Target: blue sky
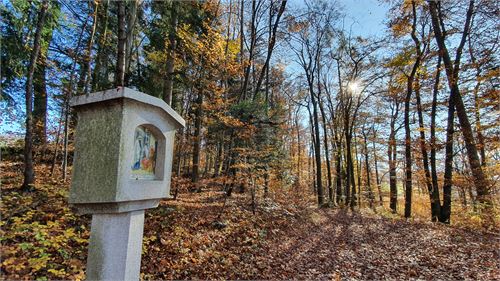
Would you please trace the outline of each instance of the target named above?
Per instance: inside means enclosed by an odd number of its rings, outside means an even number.
[[[338,0],[344,6],[346,15],[346,26],[348,26],[349,22],[352,23],[352,30],[354,35],[369,36],[381,36],[386,28],[384,23],[388,9],[388,6],[379,0]]]
[[[389,8],[387,4],[381,0],[328,0],[331,1],[335,1],[340,5],[343,12],[346,16],[345,21],[345,26],[347,31],[351,26],[353,34],[365,37],[372,36],[381,36],[386,28],[384,22],[385,21],[387,12]],[[305,0],[290,0],[288,6],[302,6],[305,2]]]

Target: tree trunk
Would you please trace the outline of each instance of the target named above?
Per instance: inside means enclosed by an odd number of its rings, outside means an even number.
[[[431,168],[432,190],[432,197],[431,201],[435,203],[433,206],[431,202],[431,207],[432,221],[437,222],[439,218],[441,211],[441,204],[439,192],[438,178],[437,174],[436,161],[436,139],[435,134],[436,122],[437,100],[437,96],[439,91],[440,77],[441,57],[439,54],[437,63],[435,80],[433,90],[433,96],[431,114],[431,124],[430,135],[431,143],[430,160]]]
[[[383,206],[383,198],[381,188],[381,184],[380,180],[378,167],[377,152],[375,144],[375,141],[377,137],[376,130],[373,128],[372,127],[373,132],[373,136],[374,138],[372,143],[373,147],[373,154],[375,170],[376,180],[377,189],[379,197],[379,205],[382,206]]]
[[[137,12],[140,0],[127,0],[126,3],[128,4],[127,15],[126,41],[125,55],[124,80],[125,85],[129,85],[130,79],[130,66],[132,61],[132,57],[134,38],[134,29],[136,21],[137,16]],[[136,58],[139,60],[139,57]]]
[[[202,117],[202,113],[203,93],[201,89],[198,89],[198,95],[196,103],[195,116],[195,131],[194,135],[193,154],[193,159],[192,182],[197,183],[199,179],[200,152],[201,150],[201,133]]]
[[[371,186],[370,175],[371,173],[369,163],[369,156],[368,146],[367,141],[368,143],[367,135],[363,129],[362,135],[363,133],[364,143],[364,156],[365,160],[366,178],[366,187],[368,192],[369,198],[369,204],[370,208],[373,208],[373,203],[374,199],[373,192]]]
[[[427,154],[426,141],[423,119],[422,108],[420,96],[420,87],[418,83],[418,78],[417,80],[417,85],[415,91],[417,106],[417,110],[419,126],[420,136],[420,146],[424,171],[425,179],[425,183],[429,194],[431,206],[431,219],[438,216],[436,204],[440,204],[439,201],[435,201],[433,197],[433,189],[431,177],[429,169],[428,152]]]
[[[85,52],[83,65],[82,66],[82,74],[79,81],[78,86],[78,90],[79,94],[86,94],[89,90],[89,86],[91,78],[92,71],[91,67],[92,55],[92,49],[94,45],[94,40],[97,24],[97,20],[99,4],[101,2],[96,2],[94,3],[89,1],[90,8],[93,4],[94,9],[92,26],[91,31],[87,44],[87,48]]]
[[[28,67],[26,86],[26,131],[25,136],[24,159],[24,178],[22,186],[22,190],[29,190],[31,185],[35,182],[35,174],[33,166],[33,119],[32,113],[33,82],[35,69],[41,46],[41,40],[42,30],[44,25],[48,7],[49,4],[47,0],[43,0],[40,10],[38,14],[37,25],[32,50]]]
[[[169,43],[167,52],[166,69],[166,76],[164,81],[163,98],[166,103],[170,105],[172,104],[173,87],[174,69],[175,51],[176,45],[177,21],[177,5],[178,5],[177,1],[172,1],[172,5],[171,10],[172,8],[171,19],[171,26],[168,35],[168,41]]]
[[[355,207],[357,198],[356,195],[356,187],[354,175],[354,165],[352,157],[352,152],[351,148],[352,144],[352,136],[350,132],[346,132],[346,149],[347,171],[347,176],[346,191],[348,191],[347,197],[349,198],[350,205],[351,209]]]
[[[341,199],[342,199],[342,144],[336,132],[334,134],[336,146],[336,154],[335,158],[336,166],[336,200],[337,204],[339,204]]]
[[[127,37],[126,30],[126,11],[125,7],[126,3],[125,1],[116,1],[117,8],[118,12],[117,16],[118,26],[118,31],[117,38],[118,36],[117,53],[117,60],[115,74],[115,87],[125,86],[125,80],[124,82],[125,74],[125,69],[126,53],[125,55],[126,47],[126,41]]]
[[[59,147],[60,135],[63,122],[64,111],[64,107],[62,107],[60,111],[58,126],[57,132],[56,135],[55,146],[54,153],[52,161],[50,173],[50,177],[53,177],[57,160],[58,153]]]
[[[324,134],[323,139],[324,137],[324,144],[325,158],[327,169],[327,182],[328,196],[329,202],[334,202],[334,194],[332,180],[331,167],[329,149],[328,143],[328,139],[327,120],[325,111],[323,105],[322,101],[319,101],[319,106],[322,118]]]
[[[390,207],[393,213],[397,213],[397,192],[398,194],[397,186],[396,163],[396,137],[395,124],[398,112],[397,105],[396,106],[396,110],[393,114],[390,124],[390,132],[388,148],[389,169],[390,181]]]
[[[46,75],[48,50],[53,37],[53,27],[51,26],[50,30],[43,32],[41,39],[41,42],[46,42],[40,48],[40,52],[34,74],[34,101],[33,106],[34,138],[34,144],[41,147],[42,152],[41,159],[45,153],[47,141],[47,116],[48,112],[47,108],[48,102],[47,90]],[[58,9],[57,4],[54,8]]]
[[[481,84],[481,69],[476,60],[473,50],[469,34],[469,52],[472,64],[476,69],[476,84],[473,91],[474,97],[474,105],[475,113],[474,111],[475,121],[475,127],[477,135],[481,159],[481,166],[486,167],[486,158],[484,137],[482,132],[482,128],[480,114],[480,108],[481,108],[480,104],[481,102],[479,96],[479,92]]]
[[[312,90],[313,85],[309,83],[311,100],[313,107],[313,117],[314,141],[314,154],[316,166],[316,189],[318,197],[318,204],[323,206],[324,200],[324,195],[322,183],[321,154],[320,142],[321,144],[319,125],[318,106],[315,95]]]
[[[257,18],[256,12],[257,14],[256,7],[256,1],[258,0],[253,0],[252,3],[252,12],[251,21],[250,28],[251,26],[250,35],[250,42],[248,60],[248,64],[245,69],[244,73],[244,77],[241,95],[240,97],[242,97],[244,101],[245,100],[248,87],[248,85],[250,77],[250,72],[252,68],[253,64],[253,54],[256,41],[256,16]]]
[[[450,223],[451,209],[451,190],[452,186],[453,166],[453,145],[454,141],[453,137],[454,131],[454,116],[455,112],[454,99],[450,98],[448,102],[448,115],[446,135],[445,156],[445,165],[443,187],[443,202],[442,206],[440,210],[441,211],[439,221],[445,223]]]
[[[298,114],[298,112],[295,116],[295,124],[297,139],[297,180],[300,185],[301,179],[301,138],[300,127],[299,122],[300,122]]]
[[[95,67],[94,68],[92,82],[92,88],[88,91],[102,90],[107,87],[108,81],[108,77],[104,77],[105,69],[107,69],[107,46],[106,48],[108,31],[107,32],[108,22],[108,14],[109,0],[103,0],[103,5],[102,9],[98,13],[98,17],[97,21],[99,31],[98,32],[99,35],[97,47]]]
[[[474,0],[470,0],[463,31],[462,38],[456,52],[455,60],[452,64],[445,41],[445,36],[441,30],[440,21],[437,9],[437,2],[433,1],[428,1],[432,20],[432,24],[436,41],[439,47],[443,60],[445,66],[446,74],[448,78],[448,85],[450,89],[450,100],[453,100],[459,122],[465,143],[468,158],[477,192],[477,198],[487,213],[487,223],[491,223],[493,210],[492,209],[492,201],[490,197],[489,184],[488,180],[482,169],[478,154],[474,136],[471,127],[458,85],[460,62],[461,54],[469,33],[474,6]]]
[[[353,174],[353,183],[357,182],[356,183],[354,187],[353,186],[354,190],[353,194],[357,194],[356,201],[353,203],[356,204],[356,202],[358,206],[361,207],[361,199],[362,195],[361,184],[361,175],[362,165],[361,156],[358,152],[358,136],[356,133],[354,136],[354,146],[355,150],[354,153],[354,157],[356,160],[356,175],[357,181],[354,180],[354,171]]]
[[[33,125],[34,135],[33,144],[41,146],[45,146],[47,139],[47,96],[46,73],[46,68],[47,50],[45,50],[45,54],[40,54],[38,61],[38,65],[35,70],[34,75],[33,82],[34,92],[33,115]]]
[[[244,58],[244,0],[241,0],[239,4],[240,6],[239,15],[240,31],[239,29],[240,45],[240,52],[239,57],[240,61],[239,61],[242,67],[242,77],[243,77],[245,73]],[[244,81],[242,78],[241,82],[241,86],[243,90]],[[239,98],[241,98],[242,94],[241,95],[240,93]]]
[[[420,46],[420,42],[416,36],[417,18],[416,12],[415,1],[412,1],[413,19],[411,36],[415,44],[416,54],[417,52],[417,57],[413,66],[410,74],[407,78],[407,91],[405,101],[404,121],[405,135],[405,214],[404,212],[405,218],[411,217],[412,195],[412,166],[411,143],[411,136],[409,116],[411,95],[413,91],[413,85],[416,73],[420,65],[421,53]]]

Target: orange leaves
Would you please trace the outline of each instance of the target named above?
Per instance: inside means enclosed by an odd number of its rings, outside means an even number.
[[[181,191],[178,200],[162,201],[160,207],[146,211],[141,272],[143,279],[320,279],[327,277],[336,280],[354,277],[365,279],[406,279],[410,278],[429,279],[436,276],[447,276],[459,279],[488,279],[500,272],[496,251],[499,242],[491,235],[425,223],[409,223],[396,218],[392,220],[373,214],[351,212],[341,209],[317,209],[309,187],[299,185],[286,189],[270,180],[270,197],[263,199],[261,188],[256,188],[256,214],[252,214],[250,193],[235,193],[227,199],[225,209],[221,214],[225,198],[224,185],[230,183],[227,178],[204,179],[200,182],[201,192],[187,192],[192,186],[188,179],[173,178],[171,182]],[[34,192],[21,194],[13,190],[2,190],[0,232],[2,260],[1,268],[4,279],[84,279],[88,218],[75,215],[67,208],[65,199],[67,186],[55,184],[38,187]],[[475,216],[467,223],[481,225],[481,217]],[[466,178],[455,177],[457,186],[468,183]],[[221,221],[225,227],[216,229],[214,222]],[[444,252],[449,259],[446,265],[442,263]]]
[[[411,24],[408,17],[403,17],[405,18],[401,18],[391,21],[390,27],[393,34],[396,38],[402,37],[411,33]]]

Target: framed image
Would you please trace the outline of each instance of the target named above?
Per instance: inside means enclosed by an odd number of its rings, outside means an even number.
[[[133,179],[155,179],[156,158],[158,145],[158,142],[153,133],[144,126],[139,126],[135,129],[134,140],[134,153],[133,162],[131,167],[132,171],[131,175]]]

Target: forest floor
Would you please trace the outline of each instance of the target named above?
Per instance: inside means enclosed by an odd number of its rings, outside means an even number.
[[[270,198],[263,198],[260,193],[254,206],[249,191],[225,196],[220,179],[201,181],[201,192],[189,192],[190,184],[186,179],[174,179],[173,188],[179,188],[178,199],[162,201],[159,207],[146,212],[141,275],[143,279],[349,279],[375,280],[382,279],[453,279],[500,280],[500,236],[494,233],[424,222],[408,221],[388,214],[380,207],[377,213],[367,209],[352,211],[340,208],[317,208],[309,190],[282,189],[271,192]],[[1,254],[0,279],[83,279],[84,275],[90,220],[88,215],[77,215],[67,205],[68,183],[48,178],[47,167],[37,167],[38,177],[35,190],[23,193],[18,188],[22,180],[21,163],[3,161],[1,165],[2,195],[0,230]]]

